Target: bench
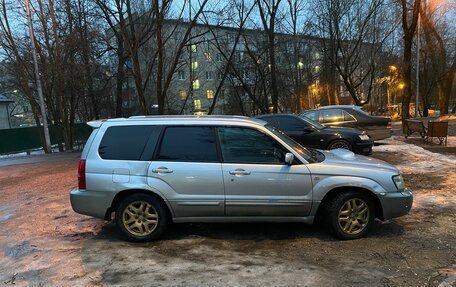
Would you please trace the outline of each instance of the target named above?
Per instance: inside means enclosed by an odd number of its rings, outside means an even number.
[[[416,132],[420,134],[423,139],[426,137],[427,131],[427,130],[423,122],[418,120],[414,120],[406,119],[407,134],[405,136],[406,140],[407,138],[407,137]]]
[[[436,138],[439,140],[439,144],[442,145],[444,142],[447,146],[448,136],[448,121],[429,121],[427,128],[423,121],[407,119],[406,122],[407,132],[405,136],[406,139],[412,134],[416,132],[419,133],[422,138],[427,142],[432,142],[432,138]]]
[[[432,138],[436,137],[439,141],[439,144],[442,145],[445,141],[445,146],[447,145],[448,137],[448,121],[429,121],[426,136],[425,138],[426,142],[432,142]]]

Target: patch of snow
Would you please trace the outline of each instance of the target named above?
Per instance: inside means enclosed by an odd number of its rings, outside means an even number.
[[[30,154],[28,156],[27,152],[21,152],[8,154],[0,155],[0,159],[4,159],[19,158],[29,156],[34,156],[46,154],[42,148],[40,148],[38,149],[31,150]],[[53,145],[51,148],[52,153],[56,153],[59,152],[58,146],[57,145]]]
[[[402,142],[395,137],[383,141],[381,145],[373,147],[374,152],[384,152],[399,153],[403,154],[404,163],[397,165],[397,168],[403,173],[424,173],[431,172],[456,170],[456,156],[446,155],[429,151],[419,146]]]

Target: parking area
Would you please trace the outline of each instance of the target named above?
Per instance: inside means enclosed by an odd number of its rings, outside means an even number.
[[[386,222],[376,222],[371,234],[366,238],[353,241],[337,241],[327,234],[326,230],[317,225],[273,223],[251,224],[174,224],[159,242],[136,244],[124,241],[114,224],[74,213],[69,202],[69,191],[77,185],[76,170],[80,154],[74,153],[53,154],[43,161],[43,156],[32,157],[26,160],[4,159],[0,166],[0,285],[31,286],[286,286],[456,286],[456,156],[432,152],[412,144],[394,138],[374,148],[373,156],[398,166],[404,175],[406,185],[414,191],[415,202],[411,213],[404,217]]]

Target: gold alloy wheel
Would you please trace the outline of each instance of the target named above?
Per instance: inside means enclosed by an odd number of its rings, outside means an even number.
[[[367,225],[369,221],[370,212],[369,208],[367,204],[364,200],[357,198],[353,198],[348,200],[344,203],[339,211],[338,219],[339,225],[343,232],[347,234],[353,235],[362,232]]]
[[[129,204],[124,210],[122,216],[122,222],[127,231],[132,234],[138,236],[146,236],[150,234],[155,230],[158,225],[158,214],[154,207],[149,203],[145,201],[136,201]]]

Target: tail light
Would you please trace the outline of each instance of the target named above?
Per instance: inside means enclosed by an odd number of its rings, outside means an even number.
[[[387,124],[387,128],[392,128],[392,123],[390,120]]]
[[[86,176],[85,172],[86,164],[86,160],[82,160],[82,158],[79,162],[78,169],[78,188],[81,189],[86,189]]]

